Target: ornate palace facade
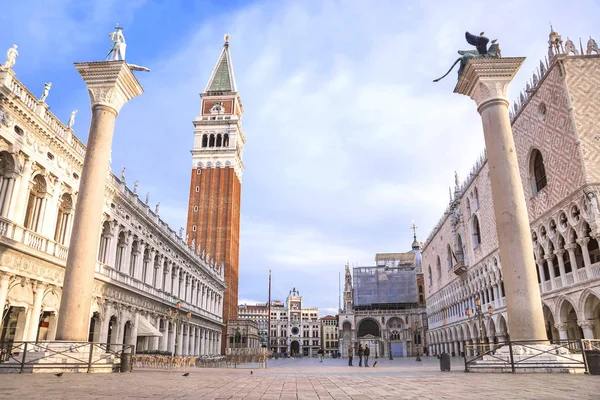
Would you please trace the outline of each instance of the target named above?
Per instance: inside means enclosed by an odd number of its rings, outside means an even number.
[[[541,64],[510,113],[523,187],[527,203],[547,335],[550,339],[600,338],[600,250],[598,244],[600,233],[600,213],[598,207],[600,192],[600,68],[600,56],[597,44],[590,38],[585,49],[568,40],[564,44],[559,34],[552,30],[549,40],[548,59]],[[433,353],[445,352],[459,354],[467,344],[505,341],[510,333],[505,304],[502,264],[500,260],[487,163],[484,155],[476,164],[465,182],[460,183],[457,178],[453,197],[446,211],[423,246],[423,261],[429,325],[428,343]],[[467,316],[465,309],[475,309],[475,299],[479,299],[486,315],[481,328],[476,320]]]
[[[73,217],[77,204],[80,176],[86,149],[72,129],[74,113],[66,126],[50,110],[45,100],[47,93],[39,100],[16,78],[12,67],[14,61],[6,66],[0,66],[0,312],[0,342],[54,340]],[[133,190],[126,186],[124,172],[119,179],[110,172],[106,179],[104,198],[104,215],[98,251],[89,335],[89,340],[104,343],[137,345],[137,350],[173,352],[177,338],[177,353],[186,355],[219,354],[223,323],[222,312],[225,285],[222,265],[189,248],[185,240],[160,219],[157,205],[154,211],[138,197],[136,183]],[[184,317],[176,324],[169,312],[179,305]]]

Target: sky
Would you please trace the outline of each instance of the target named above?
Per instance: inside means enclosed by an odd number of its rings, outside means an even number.
[[[463,32],[481,33],[499,41],[503,55],[528,57],[512,84],[508,98],[515,100],[547,52],[550,23],[564,37],[585,43],[590,35],[600,41],[599,1],[544,1],[462,2],[378,0],[308,1],[46,0],[27,0],[5,4],[0,15],[0,52],[18,43],[19,56],[14,68],[16,75],[34,94],[41,95],[45,81],[54,83],[46,103],[65,124],[73,108],[79,110],[74,127],[76,135],[86,142],[91,117],[88,93],[72,63],[104,60],[111,44],[108,37],[117,22],[124,27],[128,62],[149,67],[151,73],[136,73],[146,93],[124,105],[116,122],[111,168],[117,176],[125,166],[128,185],[139,180],[139,193],[150,193],[151,207],[160,201],[160,216],[176,231],[185,226],[193,140],[193,119],[200,113],[200,96],[222,49],[224,33],[231,34],[230,49],[239,92],[244,106],[243,127],[246,138],[243,174],[239,297],[241,303],[266,302],[269,269],[273,275],[272,298],[284,300],[292,286],[301,292],[305,305],[320,307],[321,316],[338,312],[338,276],[347,262],[352,266],[372,266],[377,252],[402,252],[411,250],[413,219],[419,240],[425,240],[449,203],[448,187],[454,184],[454,171],[464,178],[484,148],[480,118],[472,99],[453,93],[456,71],[435,85],[432,80],[444,74],[457,57],[457,50],[470,49]]]

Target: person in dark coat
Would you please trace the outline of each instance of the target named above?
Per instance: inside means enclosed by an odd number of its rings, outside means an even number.
[[[351,345],[348,349],[348,355],[349,361],[348,365],[351,366],[353,366],[352,362],[353,360],[353,348]]]
[[[370,349],[369,349],[368,345],[365,345],[364,351],[365,367],[369,367],[368,362],[370,353]]]
[[[362,367],[362,361],[364,353],[364,350],[362,345],[359,345],[358,353],[359,361],[359,367]]]

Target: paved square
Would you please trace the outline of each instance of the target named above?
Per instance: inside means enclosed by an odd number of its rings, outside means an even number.
[[[138,369],[131,373],[95,374],[64,374],[61,378],[50,374],[0,374],[0,398],[49,399],[404,399],[581,399],[600,399],[600,376],[557,374],[465,374],[462,370],[461,359],[453,359],[453,372],[440,373],[437,359],[424,357],[421,364],[412,359],[378,360],[377,368],[348,367],[346,360],[325,360],[321,363],[314,359],[270,361],[268,369],[245,369],[193,369],[170,371]],[[185,371],[191,371],[188,377],[181,376]]]

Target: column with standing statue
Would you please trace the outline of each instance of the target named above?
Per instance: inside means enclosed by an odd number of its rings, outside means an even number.
[[[148,70],[127,63],[122,59],[111,57],[109,61],[76,63],[75,66],[87,85],[91,103],[92,117],[79,189],[78,200],[74,218],[72,234],[70,242],[62,293],[59,318],[56,336],[57,340],[87,342],[98,243],[104,202],[104,190],[109,164],[115,121],[122,106],[130,100],[144,92],[131,70]]]

